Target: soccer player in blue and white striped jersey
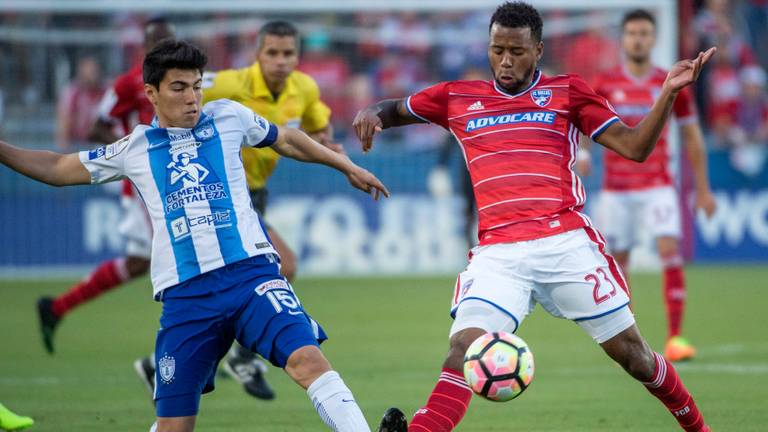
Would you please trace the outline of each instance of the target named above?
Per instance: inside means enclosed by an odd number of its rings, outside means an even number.
[[[156,370],[157,431],[193,431],[201,394],[213,390],[216,367],[234,339],[286,371],[307,392],[320,416],[333,431],[370,431],[351,393],[318,348],[326,337],[321,327],[307,315],[289,283],[279,274],[279,259],[256,212],[252,209],[240,155],[240,146],[270,147],[285,157],[328,165],[344,173],[352,186],[372,194],[376,198],[389,192],[375,176],[295,129],[276,127],[240,104],[227,100],[218,100],[201,107],[201,79],[207,56],[187,42],[170,40],[157,45],[144,59],[143,72],[146,93],[157,114],[152,126],[140,125],[128,136],[112,144],[89,151],[64,155],[50,152],[24,150],[0,141],[0,162],[36,180],[57,186],[107,182],[127,178],[133,182],[147,206],[154,229],[151,272],[155,299],[164,303],[155,350]]]

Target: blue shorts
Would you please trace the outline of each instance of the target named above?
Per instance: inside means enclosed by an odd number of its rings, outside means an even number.
[[[292,351],[308,345],[317,346],[327,338],[321,327],[305,313],[291,286],[279,273],[276,255],[262,255],[243,260],[200,275],[165,290],[162,294],[163,309],[156,344],[155,397],[158,417],[174,417],[197,415],[200,395],[214,390],[214,379],[218,364],[235,339],[243,346],[259,354],[276,366],[283,368]]]

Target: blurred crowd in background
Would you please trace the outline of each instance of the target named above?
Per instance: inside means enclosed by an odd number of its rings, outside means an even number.
[[[176,25],[180,36],[194,41],[209,53],[209,70],[244,67],[254,62],[257,30],[267,19],[286,18],[295,22],[302,32],[300,69],[316,78],[324,101],[332,108],[336,139],[353,152],[358,148],[349,130],[356,110],[380,98],[402,97],[435,82],[466,77],[490,78],[486,57],[488,10],[472,12],[420,13],[328,13],[282,16],[246,14],[166,15]],[[97,105],[112,78],[142,59],[141,26],[147,15],[136,14],[87,15],[3,14],[0,18],[0,135],[25,145],[45,147],[53,142],[60,150],[71,151],[88,147],[87,133],[96,116]],[[718,54],[695,90],[709,149],[730,152],[731,165],[749,178],[763,171],[768,153],[768,0],[693,0],[692,20],[680,23],[680,48],[683,55],[691,55],[702,47],[718,46]],[[590,11],[582,13],[546,11],[544,71],[577,73],[589,80],[602,70],[614,66],[619,60],[620,13]],[[383,137],[414,151],[432,149],[445,142],[445,135],[437,128],[410,129],[406,140],[394,131]]]

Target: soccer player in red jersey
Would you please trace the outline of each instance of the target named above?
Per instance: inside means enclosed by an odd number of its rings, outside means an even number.
[[[680,251],[681,223],[680,202],[669,167],[668,131],[664,130],[649,158],[641,164],[624,158],[613,152],[606,152],[603,191],[598,202],[596,214],[597,224],[604,234],[610,250],[626,274],[631,248],[635,242],[634,234],[638,226],[644,226],[654,236],[663,267],[663,287],[668,323],[668,333],[664,356],[671,361],[690,360],[695,354],[695,349],[681,334],[681,330],[686,292],[682,256]],[[632,126],[639,123],[661,93],[667,72],[651,63],[651,52],[655,43],[656,30],[654,17],[648,11],[636,10],[626,14],[622,22],[623,32],[622,41],[624,57],[621,65],[600,75],[594,86],[595,91],[609,101],[626,124]],[[672,109],[683,135],[686,153],[693,169],[695,181],[695,206],[710,216],[715,212],[716,203],[709,186],[704,145],[692,95],[687,88],[680,91]],[[581,153],[577,166],[581,174],[590,172],[588,154]]]
[[[536,303],[540,303],[550,314],[575,321],[620,365],[668,408],[683,429],[690,432],[709,431],[697,406],[670,363],[650,349],[637,328],[629,303],[628,288],[618,263],[606,252],[604,239],[582,211],[585,200],[584,187],[574,171],[579,132],[623,156],[638,162],[647,159],[663,130],[679,91],[696,80],[704,64],[714,54],[715,48],[699,54],[696,59],[679,61],[672,67],[650,112],[634,128],[624,124],[606,101],[576,75],[545,76],[536,66],[543,53],[542,22],[537,10],[522,1],[500,5],[491,19],[488,54],[494,79],[490,81],[456,81],[440,83],[404,99],[381,101],[359,112],[353,125],[365,151],[370,150],[375,133],[386,128],[424,122],[435,123],[453,132],[461,146],[472,181],[479,214],[479,246],[472,250],[470,262],[457,280],[451,312],[455,319],[450,332],[450,348],[440,376],[425,406],[417,411],[407,431],[452,431],[466,413],[472,394],[461,373],[465,349],[480,336],[491,331],[514,332]],[[379,430],[389,432],[406,430],[401,412],[393,409],[386,413]]]

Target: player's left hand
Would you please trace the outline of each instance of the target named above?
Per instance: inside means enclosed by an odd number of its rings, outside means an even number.
[[[703,210],[707,218],[711,218],[715,212],[717,207],[717,203],[714,196],[710,190],[705,190],[707,191],[697,192],[695,196],[695,208]]]
[[[665,80],[664,87],[675,93],[678,92],[698,79],[703,66],[714,54],[718,48],[712,47],[704,52],[699,52],[698,56],[692,60],[688,59],[679,61],[672,66]]]
[[[360,167],[354,166],[356,167],[347,174],[347,178],[352,186],[373,196],[374,200],[378,200],[382,194],[386,197],[389,197],[389,192],[380,180],[368,171]]]

